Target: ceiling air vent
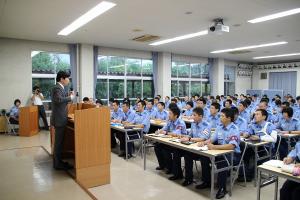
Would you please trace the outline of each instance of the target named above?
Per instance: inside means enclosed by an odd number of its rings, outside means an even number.
[[[132,39],[133,41],[142,42],[149,42],[160,39],[160,37],[158,36],[147,34],[145,35],[143,35]]]
[[[260,79],[267,79],[267,73],[260,73]]]
[[[235,55],[241,54],[244,54],[252,52],[253,51],[245,50],[242,50],[238,51],[233,51],[228,53]]]

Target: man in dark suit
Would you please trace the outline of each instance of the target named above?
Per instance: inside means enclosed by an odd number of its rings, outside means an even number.
[[[52,90],[51,95],[52,106],[51,125],[54,126],[55,130],[54,156],[53,165],[55,169],[60,170],[67,170],[73,168],[67,163],[62,161],[62,153],[64,137],[65,128],[67,124],[67,106],[68,102],[71,102],[74,98],[73,92],[69,94],[65,91],[65,87],[69,84],[69,74],[63,71],[58,71],[56,79],[57,83]]]

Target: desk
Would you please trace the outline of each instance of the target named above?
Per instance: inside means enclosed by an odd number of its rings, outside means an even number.
[[[167,123],[165,120],[155,120],[151,119],[150,121],[150,125],[152,126],[156,126],[161,128],[165,126]]]
[[[38,120],[39,116],[38,111],[38,107],[36,106],[28,106],[26,107],[20,107],[19,110],[19,136],[24,136],[29,137],[35,135],[39,132]]]
[[[278,194],[278,177],[281,177],[291,181],[294,181],[300,183],[300,176],[294,176],[291,174],[284,172],[282,172],[280,168],[278,168],[266,165],[260,165],[258,168],[258,180],[257,185],[258,183],[257,192],[257,200],[260,200],[260,196],[261,188],[265,186],[275,182],[274,200],[277,200]],[[276,177],[275,180],[272,181],[267,183],[268,184],[262,184],[261,181],[261,174],[262,172],[269,173],[267,174],[273,175]]]
[[[258,148],[262,146],[268,145],[268,144],[273,144],[269,142],[263,142],[247,141],[241,140],[241,142],[246,143],[247,143],[247,147],[253,148],[255,156],[254,154],[254,158],[254,187],[256,187],[257,175],[257,165],[258,161],[268,158],[272,159],[271,158],[272,154],[272,146],[270,145],[269,150],[268,152],[267,149],[265,149],[267,154],[266,156],[259,157],[258,152]]]
[[[129,142],[140,141],[142,142],[143,134],[143,128],[139,128],[125,129],[123,125],[121,124],[117,125],[112,125],[110,126],[112,130],[113,129],[119,131],[125,134],[125,149],[126,157],[126,161],[128,161],[128,144]],[[128,132],[139,132],[140,134],[138,139],[129,139],[128,136]]]
[[[148,135],[144,135],[144,140],[151,140],[155,142],[161,143],[180,149],[187,151],[210,158],[212,167],[211,168],[211,191],[210,198],[213,199],[215,198],[214,193],[214,177],[215,173],[216,173],[227,170],[231,170],[230,177],[230,189],[229,193],[231,196],[232,192],[232,188],[233,160],[233,155],[234,151],[232,150],[213,150],[201,151],[194,148],[198,145],[196,143],[189,145],[185,145],[183,144],[170,141],[171,137],[167,138],[157,137],[153,135],[155,134],[146,134]],[[218,156],[223,156],[228,162],[229,166],[221,169],[217,169],[215,165],[215,158]],[[146,153],[143,153],[144,157],[144,170],[146,170]],[[228,161],[225,155],[230,153],[231,157],[231,161]],[[146,145],[144,141],[143,144],[143,152],[145,152]]]
[[[67,126],[65,130],[63,153],[63,158],[69,158],[74,160],[74,176],[77,181],[86,188],[89,188],[110,183],[110,164],[111,160],[110,147],[110,112],[108,107],[94,108],[96,106],[84,109],[82,104],[74,104],[69,106],[72,108],[68,118]],[[53,135],[53,131],[51,131],[52,142],[55,142],[55,138]]]
[[[292,150],[291,143],[291,139],[300,137],[300,134],[280,134],[280,135],[282,138],[287,140],[288,146],[288,151],[291,151]]]

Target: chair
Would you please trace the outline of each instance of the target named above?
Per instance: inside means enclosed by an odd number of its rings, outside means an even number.
[[[276,151],[274,155],[274,156],[271,157],[278,160],[280,160],[279,149],[281,144],[282,138],[282,136],[278,134],[277,137],[277,146]]]
[[[20,127],[19,126],[18,124],[14,124],[10,123],[10,113],[6,113],[5,117],[9,128],[10,130],[10,131],[6,133],[9,135],[18,135],[18,133],[14,130]]]
[[[238,177],[240,168],[242,167],[243,171],[244,185],[245,188],[246,186],[246,175],[245,171],[244,156],[247,149],[247,145],[249,144],[245,143],[244,149],[241,156],[240,163],[239,161],[238,165],[233,165],[233,171],[235,171],[234,175],[231,177],[233,177],[232,182],[232,187],[231,185],[232,189],[235,182]]]

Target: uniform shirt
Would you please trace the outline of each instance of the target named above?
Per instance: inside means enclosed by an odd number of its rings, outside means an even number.
[[[177,105],[180,110],[183,108],[182,105],[182,103],[181,102],[177,102]]]
[[[213,133],[211,139],[213,143],[216,142],[220,145],[229,144],[233,144],[235,147],[233,152],[240,153],[240,146],[239,148],[240,140],[240,136],[238,128],[235,124],[231,122],[230,124],[229,124],[225,127],[224,125],[218,126],[214,134]]]
[[[293,112],[294,111],[293,117],[299,119],[300,121],[300,105],[296,104],[295,105],[293,108]]]
[[[234,124],[238,127],[239,131],[239,133],[243,133],[247,131],[247,125],[248,125],[246,120],[243,118],[239,116],[238,117],[234,122]]]
[[[145,111],[149,116],[149,118],[154,118],[156,111],[154,107],[153,106],[151,110],[147,109]]]
[[[277,125],[277,128],[283,131],[300,131],[300,122],[299,120],[295,118],[290,118],[292,119],[287,120],[283,118],[282,118]]]
[[[197,123],[195,122],[191,123],[191,127],[190,131],[189,136],[193,138],[201,138],[206,140],[210,138],[211,134],[211,129],[210,125],[207,121],[203,121],[202,119],[202,121]]]
[[[217,128],[217,125],[218,127],[221,123],[220,120],[220,116],[221,115],[217,114],[214,116],[210,114],[206,120],[210,123],[212,129],[213,128]]]
[[[174,121],[168,120],[167,124],[161,129],[164,131],[165,131],[173,133],[180,135],[187,135],[186,126],[185,122],[180,118],[178,118]]]
[[[187,116],[191,116],[193,113],[193,109],[192,108],[188,110],[185,110],[184,115]]]
[[[297,157],[299,161],[300,159],[300,141],[298,141],[295,146],[295,147],[288,155],[288,157],[290,157],[294,159],[294,161]]]
[[[17,119],[19,118],[19,108],[17,106],[13,106],[10,111],[10,117],[13,117]]]
[[[206,107],[204,107],[203,112],[204,110],[204,114],[203,118],[207,119],[210,114],[210,110]]]
[[[165,101],[165,108],[167,108],[167,110],[170,104],[170,99],[169,101]]]
[[[250,115],[249,111],[245,110],[239,113],[240,118],[241,117],[243,118],[248,122],[246,123],[250,123]]]
[[[249,126],[247,130],[247,133],[251,135],[256,135],[260,137],[263,136],[264,133],[262,131],[265,126],[267,122],[265,120],[263,123],[259,124],[255,122],[252,122]],[[276,128],[273,124],[268,122],[268,124],[266,128],[266,133],[270,135],[272,131],[276,129]]]
[[[184,101],[182,102],[181,103],[181,107],[184,108],[185,108],[186,104],[186,102]]]
[[[41,98],[37,95],[32,94],[32,98],[34,96],[33,104],[37,106],[39,105],[43,105]],[[41,94],[39,95],[43,97],[43,94],[42,93],[38,93]]]
[[[126,113],[124,112],[123,111],[124,115],[122,119],[122,121],[131,122],[134,120],[135,116],[135,112],[133,110],[129,109]]]
[[[124,111],[123,113],[122,109],[119,108],[117,111],[114,111],[114,109],[111,115],[111,119],[122,120],[122,119],[124,116]]]
[[[168,118],[168,112],[165,110],[161,110],[163,111],[156,110],[154,116],[155,119],[167,120]]]
[[[143,132],[148,133],[150,126],[150,117],[148,113],[144,110],[141,114],[140,112],[135,113],[135,116],[132,122],[134,124],[140,124],[144,125]]]

